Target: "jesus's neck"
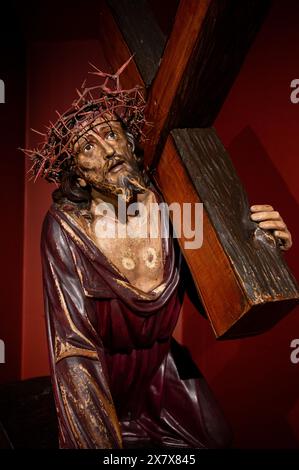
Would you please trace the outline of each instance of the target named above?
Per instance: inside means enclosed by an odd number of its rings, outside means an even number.
[[[106,215],[107,217],[112,218],[118,219],[119,211],[120,207],[119,206],[120,199],[113,196],[106,195],[94,189],[93,189],[91,194],[92,198],[91,206],[90,210],[93,218],[97,219],[99,216],[102,217]],[[144,204],[146,207],[152,199],[153,193],[149,189],[143,193],[138,193],[135,201],[131,201],[130,203],[126,203],[122,198],[121,202],[126,215],[128,212],[128,206],[133,202]],[[134,214],[130,214],[131,218]]]

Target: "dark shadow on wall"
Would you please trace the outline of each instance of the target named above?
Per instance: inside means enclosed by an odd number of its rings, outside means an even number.
[[[14,382],[0,385],[0,449],[53,449],[58,448],[58,427],[52,388],[50,378],[45,376],[23,381]]]

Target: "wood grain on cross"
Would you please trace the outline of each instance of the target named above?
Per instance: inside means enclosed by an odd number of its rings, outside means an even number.
[[[290,272],[273,237],[264,235],[250,219],[247,198],[228,156],[214,131],[211,127],[238,73],[247,52],[268,10],[270,2],[257,0],[179,0],[172,30],[168,40],[160,32],[146,0],[121,0],[102,0],[101,5],[102,24],[100,40],[108,62],[114,72],[131,54],[135,54],[134,59],[124,73],[123,86],[144,85],[147,91],[147,118],[153,125],[144,149],[145,164],[160,188],[167,203],[178,202],[204,202],[204,241],[202,247],[196,250],[185,249],[184,238],[179,239],[182,250],[190,269],[199,294],[216,336],[223,338],[252,334],[267,329],[292,308],[298,302],[299,294],[297,283]],[[231,212],[220,210],[228,206]]]

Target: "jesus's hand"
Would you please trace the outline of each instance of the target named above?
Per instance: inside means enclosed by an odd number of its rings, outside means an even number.
[[[250,207],[251,213],[251,219],[258,224],[260,228],[273,231],[273,234],[278,241],[281,249],[285,251],[291,248],[292,244],[292,237],[285,223],[279,213],[280,212],[275,211],[272,206],[268,205],[254,205]]]

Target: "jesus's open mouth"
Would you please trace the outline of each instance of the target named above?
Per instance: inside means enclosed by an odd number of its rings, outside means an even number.
[[[109,170],[109,172],[115,173],[119,171],[123,166],[124,162],[124,160],[117,160],[117,161],[113,163]]]

